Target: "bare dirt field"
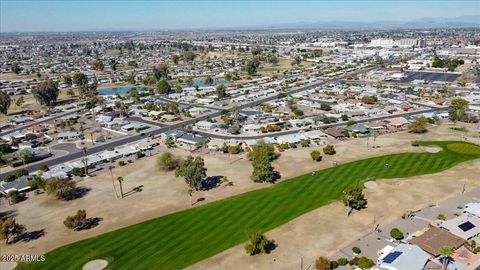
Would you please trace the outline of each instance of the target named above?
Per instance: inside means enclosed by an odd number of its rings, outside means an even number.
[[[175,178],[172,172],[160,172],[155,168],[156,157],[148,157],[123,167],[118,167],[113,170],[113,178],[124,177],[123,188],[128,194],[123,200],[116,197],[110,174],[106,172],[83,181],[78,185],[90,190],[81,198],[67,202],[59,201],[45,194],[31,195],[26,201],[9,207],[4,198],[0,205],[0,212],[8,212],[12,215],[30,231],[37,231],[41,237],[27,242],[20,242],[9,245],[0,244],[1,254],[42,254],[54,248],[86,238],[190,207],[186,184],[183,179]],[[279,245],[270,255],[251,257],[245,255],[241,246],[235,247],[192,267],[192,269],[216,268],[223,269],[227,266],[231,269],[232,265],[238,266],[242,269],[269,269],[273,268],[288,269],[298,265],[302,256],[309,263],[315,256],[332,254],[370,229],[373,215],[385,224],[397,218],[406,210],[413,210],[432,202],[453,195],[452,190],[459,190],[464,182],[450,181],[460,175],[467,180],[470,186],[479,185],[477,177],[480,161],[466,163],[434,176],[430,175],[405,180],[380,182],[378,188],[366,191],[369,202],[369,208],[346,219],[346,211],[340,203],[335,203],[301,216],[293,221],[268,233]],[[379,136],[374,144],[380,147],[373,149],[367,149],[367,139],[335,143],[337,154],[333,156],[328,156],[318,163],[311,160],[309,153],[316,147],[300,148],[285,151],[279,159],[273,162],[275,168],[281,172],[282,180],[333,165],[333,161],[341,163],[368,157],[408,151],[425,151],[424,147],[411,147],[411,141],[419,139],[432,140],[463,139],[464,133],[451,130],[448,125],[442,125],[425,134],[413,135],[406,132]],[[234,186],[220,186],[207,191],[196,192],[193,196],[194,200],[203,196],[205,203],[270,185],[253,183],[249,178],[251,171],[250,162],[242,155],[209,154],[204,156],[209,176],[227,176]],[[69,215],[73,215],[78,209],[85,209],[88,216],[102,218],[98,226],[85,231],[75,232],[65,228],[62,221]],[[479,139],[470,137],[478,134],[477,126],[467,125],[471,132],[466,134],[470,140],[478,143]],[[190,154],[184,150],[176,149],[171,152],[184,156]],[[132,192],[133,188],[141,186],[141,192]],[[390,206],[389,211],[383,212],[385,203]],[[117,193],[119,188],[115,181]]]

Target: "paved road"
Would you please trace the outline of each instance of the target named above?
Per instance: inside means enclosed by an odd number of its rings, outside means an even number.
[[[239,135],[232,135],[216,134],[200,131],[194,130],[199,134],[207,137],[221,139],[261,139],[267,137],[278,137],[278,136],[294,134],[298,133],[301,131],[306,131],[311,129],[307,127],[299,129],[293,129],[272,133],[266,133],[258,135],[245,136]],[[369,118],[365,119],[357,120],[357,123],[363,123],[373,121],[378,121],[398,117],[405,115],[411,116],[425,113],[429,113],[434,112],[440,110],[440,108],[431,108],[423,110],[403,114],[389,115]],[[337,123],[327,124],[319,126],[315,129],[334,127],[344,126],[347,124],[344,122],[339,122]]]
[[[46,119],[43,119],[39,121],[35,121],[35,120],[28,124],[16,127],[15,128],[6,130],[7,131],[0,132],[0,136],[3,136],[12,133],[16,131],[22,130],[30,127],[56,119],[72,114],[76,113],[84,109],[76,109],[78,110],[69,111],[56,114],[53,116]]]
[[[217,117],[221,115],[221,111],[216,111],[200,117],[184,121],[183,122],[167,126],[163,126],[159,123],[160,128],[144,133],[148,134],[157,135],[175,129],[180,129],[185,126],[194,124],[199,121]],[[50,167],[74,160],[79,159],[84,155],[82,151],[78,150],[77,152],[60,157],[50,159],[27,165],[22,168],[24,168],[31,172],[38,170],[41,164],[45,164]],[[88,149],[88,154],[92,154],[104,151],[110,148],[125,145],[140,140],[146,136],[144,135],[139,134],[115,140],[109,143],[92,147]],[[283,93],[289,95],[327,84],[339,82],[342,78],[338,78],[322,81],[321,80],[298,87],[290,88],[292,89]],[[240,110],[251,107],[254,107],[263,103],[277,99],[277,95],[273,95],[268,97],[259,99],[255,101],[245,103],[238,106]],[[258,138],[262,138],[266,136],[276,136],[294,133],[300,130],[290,130],[283,133],[267,134],[257,136]],[[247,136],[221,135],[216,135],[208,134],[209,137],[226,138],[236,138],[241,139]],[[369,67],[371,68],[362,69],[343,75],[352,75],[373,69],[377,67]],[[14,172],[15,171],[0,174],[0,179]],[[65,114],[54,116],[57,118],[67,115]],[[339,123],[335,124],[330,124],[333,126],[342,124]],[[250,139],[254,139],[257,137],[247,137]],[[43,122],[41,121],[31,125],[33,125]],[[372,120],[364,120],[368,122]],[[49,121],[53,118],[44,121]],[[26,127],[23,125],[22,129]]]

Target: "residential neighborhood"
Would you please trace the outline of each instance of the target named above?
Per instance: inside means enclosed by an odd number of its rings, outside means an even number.
[[[23,1],[0,1],[0,240],[0,270],[43,269],[54,270],[149,269],[202,269],[357,270],[480,270],[480,9],[476,1],[206,1]]]

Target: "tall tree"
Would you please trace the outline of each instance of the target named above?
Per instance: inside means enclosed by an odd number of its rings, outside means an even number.
[[[59,94],[59,90],[56,83],[50,79],[47,80],[43,82],[32,90],[32,93],[34,97],[41,105],[45,105],[49,107],[53,106],[57,99]]]
[[[115,71],[117,70],[118,62],[116,60],[112,59],[109,61],[109,64],[112,70]]]
[[[453,247],[449,246],[441,246],[439,250],[439,256],[440,254],[443,258],[442,262],[443,266],[443,270],[447,270],[448,265],[452,255],[454,254],[455,250]]]
[[[451,100],[451,104],[449,110],[449,114],[450,120],[455,121],[460,121],[465,120],[466,116],[466,110],[467,112],[469,102],[466,100],[460,98],[456,98]]]
[[[225,97],[226,95],[226,88],[224,84],[221,84],[216,87],[216,91],[218,99],[221,99]]]
[[[22,69],[18,62],[14,63],[11,67],[12,72],[16,73],[14,74],[19,74],[22,70]]]
[[[414,133],[424,133],[427,131],[428,119],[424,116],[419,116],[421,117],[416,117],[408,126],[410,131]]]
[[[77,86],[80,86],[88,84],[88,80],[87,76],[83,73],[78,72],[74,74],[72,78],[73,83]]]
[[[201,189],[203,180],[206,176],[207,169],[205,166],[203,157],[198,156],[196,157],[188,156],[185,160],[181,162],[180,166],[176,169],[175,174],[178,178],[180,176],[185,178],[185,180],[189,187],[197,191]]]
[[[82,150],[84,154],[84,156],[81,160],[84,164],[84,171],[85,175],[88,175],[88,160],[87,153],[88,149],[87,147],[83,147]]]
[[[345,205],[349,208],[348,215],[355,209],[355,210],[359,210],[365,207],[367,203],[367,201],[364,197],[363,191],[362,188],[357,185],[351,185],[348,187],[343,192],[343,201]]]
[[[153,68],[153,73],[156,79],[159,80],[168,80],[169,71],[169,67],[167,64],[163,63],[158,65]]]
[[[176,66],[178,63],[180,58],[178,54],[172,54],[171,57],[172,61]]]
[[[252,163],[253,167],[253,171],[251,177],[251,179],[255,182],[266,182],[273,183],[278,179],[280,178],[280,173],[274,169],[269,160],[265,157],[262,157],[264,158],[254,160]]]
[[[98,71],[103,71],[104,69],[104,65],[102,61],[98,59],[99,60],[94,61],[93,64],[94,69]]]
[[[8,244],[11,237],[18,236],[22,234],[26,231],[26,227],[24,225],[17,223],[15,219],[13,218],[9,218],[5,220],[0,220],[0,237],[5,240],[5,243]]]
[[[6,115],[11,104],[11,96],[5,92],[4,91],[0,91],[0,113],[4,114]]]
[[[63,79],[64,84],[69,85],[67,86],[72,86],[73,80],[71,76],[69,75],[65,75],[64,74]]]
[[[268,182],[272,183],[276,181],[280,177],[280,173],[274,169],[270,162],[277,157],[275,153],[272,145],[262,143],[252,147],[252,151],[247,155],[252,162],[253,169],[252,173],[251,178],[254,182]]]
[[[184,61],[189,63],[193,62],[196,56],[193,52],[189,50],[185,50],[182,54],[182,56],[181,56]]]
[[[166,80],[160,80],[157,84],[157,90],[158,94],[164,95],[162,94],[168,94],[171,88],[169,84]]]
[[[64,200],[68,200],[69,199],[74,198],[76,191],[76,186],[75,182],[68,180],[57,178],[51,178],[46,182],[45,187],[46,192],[50,195],[51,194],[55,195],[58,199]]]
[[[91,85],[86,84],[79,86],[79,94],[82,98],[83,99],[90,99],[96,97],[97,93],[97,86],[94,84],[89,84]]]
[[[117,177],[117,181],[119,182],[120,190],[121,195],[120,193],[121,198],[123,198],[123,184],[124,178],[120,176],[121,177]]]
[[[257,58],[259,57],[253,57],[253,58],[247,61],[245,67],[245,69],[249,75],[255,75],[257,71],[257,70],[260,66],[260,60]]]

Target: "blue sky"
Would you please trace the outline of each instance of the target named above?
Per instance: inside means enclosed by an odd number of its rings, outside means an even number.
[[[410,1],[406,0],[374,1],[317,1],[313,0],[295,1],[255,1],[251,0],[243,1],[204,1],[200,0],[192,1],[180,1],[142,0],[132,1],[87,0],[79,1],[60,0],[52,1],[38,0],[34,1],[26,0],[0,0],[0,32],[27,31],[71,31],[94,30],[147,30],[243,27],[301,22],[342,21],[367,21],[388,20],[399,21],[430,17],[454,17],[476,15],[480,15],[480,1]]]

